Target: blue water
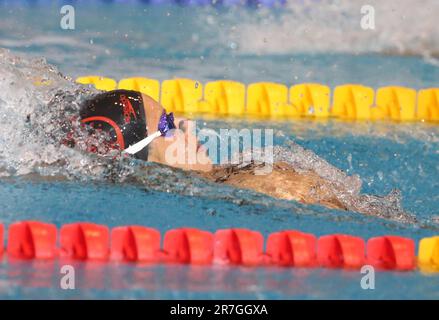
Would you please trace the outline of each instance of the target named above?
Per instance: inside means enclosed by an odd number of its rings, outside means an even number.
[[[359,174],[363,182],[362,192],[383,195],[395,188],[401,190],[403,208],[418,217],[421,225],[409,225],[325,208],[260,197],[260,203],[219,200],[209,196],[194,197],[173,193],[153,191],[137,186],[123,184],[47,181],[14,177],[0,180],[0,220],[6,224],[19,220],[35,219],[55,223],[58,227],[68,222],[89,221],[114,226],[136,224],[154,227],[163,232],[173,228],[188,226],[213,231],[222,228],[243,227],[261,231],[265,235],[283,229],[298,229],[318,236],[333,233],[348,233],[366,238],[386,234],[395,234],[413,238],[417,243],[421,238],[439,234],[439,227],[431,221],[439,216],[439,138],[437,125],[426,124],[313,122],[299,121],[249,123],[242,120],[203,120],[208,128],[262,127],[275,129],[275,145],[282,145],[291,140],[313,151],[333,165],[352,174]],[[416,88],[438,86],[439,68],[426,59],[418,56],[388,56],[381,52],[336,52],[318,47],[311,53],[300,49],[283,52],[280,47],[268,53],[261,53],[253,47],[227,35],[230,25],[239,30],[265,16],[253,9],[227,9],[137,6],[78,6],[77,30],[65,31],[59,28],[59,8],[54,5],[48,7],[7,5],[0,3],[0,46],[28,56],[43,56],[67,75],[73,77],[86,74],[99,74],[116,78],[140,75],[161,79],[183,76],[200,80],[231,79],[249,83],[263,80],[290,84],[302,82],[320,82],[333,86],[351,81],[377,87],[384,85],[404,85]],[[27,262],[7,262],[4,256],[0,269],[0,298],[42,299],[46,298],[212,298],[323,299],[327,298],[380,299],[390,298],[439,299],[439,275],[425,275],[418,271],[409,273],[377,272],[376,290],[363,290],[360,285],[361,275],[359,271],[311,269],[201,267],[82,263],[76,265],[77,286],[75,290],[67,291],[60,289],[59,263]],[[274,10],[270,14],[275,24],[285,13]],[[251,199],[251,193],[241,192],[242,199]]]

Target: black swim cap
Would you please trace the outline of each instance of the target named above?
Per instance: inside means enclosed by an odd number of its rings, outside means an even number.
[[[123,150],[145,138],[148,135],[145,112],[141,93],[135,91],[123,90],[112,91],[101,93],[88,100],[81,106],[80,115],[82,123],[90,125],[95,129],[104,131],[109,133],[112,140],[117,145],[120,150]],[[134,156],[140,159],[147,160],[148,156],[148,148],[143,149]]]

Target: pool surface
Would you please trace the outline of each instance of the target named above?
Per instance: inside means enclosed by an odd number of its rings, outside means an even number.
[[[136,224],[157,228],[163,234],[170,229],[186,226],[212,231],[223,228],[242,227],[260,231],[265,237],[272,232],[287,229],[295,229],[316,234],[346,233],[366,238],[388,234],[410,237],[417,243],[423,238],[439,234],[439,126],[429,123],[380,123],[296,120],[282,121],[252,121],[241,119],[198,119],[198,127],[216,130],[222,128],[272,128],[275,133],[274,144],[286,147],[291,143],[298,144],[351,175],[357,174],[362,178],[362,193],[385,195],[396,189],[401,190],[401,208],[417,217],[418,223],[412,224],[271,198],[225,186],[211,187],[184,175],[177,179],[133,184],[123,178],[110,182],[94,170],[100,167],[87,157],[40,143],[45,138],[22,123],[27,113],[49,123],[46,92],[32,91],[21,80],[28,76],[29,66],[0,62],[0,104],[1,117],[0,142],[0,221],[6,225],[18,220],[39,220],[60,225],[81,220],[113,226]],[[411,11],[417,24],[411,29],[401,23],[402,30],[391,33],[386,29],[376,37],[355,29],[355,1],[348,5],[335,1],[315,1],[320,7],[292,2],[286,9],[224,8],[172,6],[77,4],[76,30],[66,31],[59,28],[59,4],[29,6],[0,1],[0,47],[11,49],[11,56],[19,55],[41,75],[50,74],[44,62],[29,63],[32,58],[42,56],[68,77],[96,74],[117,79],[133,76],[144,76],[162,80],[175,77],[186,77],[202,81],[228,79],[244,82],[271,81],[287,84],[317,82],[332,86],[347,83],[359,83],[370,86],[401,85],[416,88],[437,87],[439,82],[438,35],[433,13],[439,11],[438,3],[430,0],[431,10],[423,11],[412,1],[407,1],[395,11],[400,15]],[[225,299],[232,298],[271,299],[439,299],[439,274],[424,274],[420,272],[377,272],[375,290],[362,290],[360,283],[362,275],[359,271],[307,269],[138,265],[119,263],[76,263],[76,290],[60,289],[59,262],[9,261],[4,256],[0,268],[0,299],[116,298],[131,299]],[[57,85],[72,91],[75,86],[67,80],[58,80]],[[399,18],[390,14],[386,17],[390,26],[398,25]],[[422,44],[409,46],[418,33],[424,38]],[[308,17],[327,19],[326,29]],[[63,166],[63,161],[73,155],[75,159]],[[161,168],[151,181],[164,174]],[[392,4],[377,4],[380,10]],[[398,8],[398,1],[388,1]],[[335,34],[341,28],[345,35]]]

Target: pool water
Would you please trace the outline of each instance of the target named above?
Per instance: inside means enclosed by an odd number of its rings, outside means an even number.
[[[0,2],[0,46],[27,58],[42,56],[72,79],[80,75],[95,74],[113,77],[146,76],[162,80],[176,76],[201,80],[231,79],[244,82],[271,81],[283,83],[319,82],[332,86],[353,82],[376,87],[393,84],[417,88],[438,87],[439,69],[434,56],[438,52],[437,33],[430,16],[439,6],[431,1],[432,11],[419,13],[414,1],[408,9],[415,15],[425,14],[423,21],[404,33],[383,33],[375,37],[352,28],[355,5],[339,4],[343,14],[337,15],[328,0],[318,8],[312,5],[301,8],[293,1],[286,10],[260,10],[241,8],[224,8],[133,5],[77,5],[76,30],[66,31],[59,28],[59,5],[29,6]],[[82,173],[70,174],[76,167],[68,167],[67,179],[51,179],[44,162],[32,162],[25,157],[12,161],[13,149],[23,149],[19,134],[1,134],[0,221],[7,225],[18,220],[40,220],[54,223],[59,227],[67,222],[88,221],[113,226],[136,224],[157,228],[163,235],[166,230],[186,226],[212,231],[222,228],[243,227],[259,231],[266,237],[269,233],[284,229],[298,229],[318,236],[333,233],[346,233],[368,238],[379,235],[394,234],[410,237],[416,241],[439,233],[439,134],[437,125],[425,123],[348,123],[333,121],[317,122],[301,120],[255,122],[243,120],[199,119],[199,126],[213,129],[226,128],[272,128],[275,132],[274,144],[284,146],[294,142],[312,151],[336,167],[362,178],[362,193],[385,195],[395,189],[401,190],[403,210],[417,216],[419,223],[411,224],[281,200],[224,187],[214,189],[193,183],[184,192],[179,189],[153,188],[148,184],[142,186],[122,181],[111,183],[102,179],[83,179]],[[61,298],[188,298],[323,299],[327,298],[358,299],[439,299],[439,274],[377,272],[376,290],[363,290],[360,285],[362,274],[358,271],[306,269],[172,266],[84,263],[76,263],[76,290],[61,290],[60,284],[59,262],[9,261],[4,257],[0,267],[0,298],[50,299]],[[10,119],[23,119],[21,114],[11,114],[9,106],[0,95],[4,129]],[[415,38],[413,32],[422,33],[425,41],[410,56],[410,41]],[[332,39],[327,33],[344,27],[347,44],[333,45],[344,39]],[[297,29],[299,21],[312,31],[301,44]],[[327,12],[325,27],[309,21],[309,17],[323,17]],[[40,160],[53,157],[32,148],[32,157],[38,154]],[[389,24],[397,23],[395,16],[387,16]],[[26,107],[17,103],[14,108]],[[257,31],[251,39],[251,30]],[[55,173],[63,175],[62,168]]]

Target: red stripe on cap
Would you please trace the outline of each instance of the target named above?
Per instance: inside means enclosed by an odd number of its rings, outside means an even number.
[[[110,125],[114,128],[117,137],[117,141],[121,149],[123,150],[125,149],[125,145],[123,136],[122,132],[120,128],[114,121],[109,118],[101,116],[92,116],[94,117],[89,117],[82,120],[80,121],[83,123],[95,121],[102,121]]]

